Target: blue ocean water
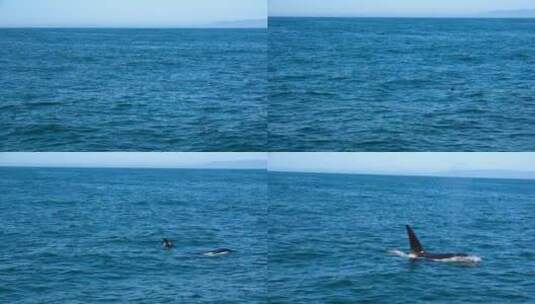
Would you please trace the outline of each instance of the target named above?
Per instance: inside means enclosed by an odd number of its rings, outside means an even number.
[[[263,29],[0,29],[0,134],[0,150],[6,151],[264,151],[266,146],[267,31]]]
[[[269,23],[269,148],[273,151],[524,151],[535,149],[535,44],[535,19],[413,19],[363,18],[270,18]]]
[[[531,303],[535,301],[534,278],[535,270],[535,181],[488,179],[377,176],[321,174],[270,173],[269,180],[270,209],[269,214],[269,251],[268,270],[270,303]],[[411,224],[426,250],[437,252],[465,252],[483,259],[479,264],[465,264],[425,261],[414,262],[392,254],[393,250],[410,251],[404,224]]]
[[[0,302],[6,303],[266,303],[267,200],[266,171],[118,169],[42,169],[0,168]],[[220,247],[234,249],[234,254],[218,257],[201,256],[201,252]],[[163,250],[159,244],[162,237],[173,238],[176,247],[172,250]]]

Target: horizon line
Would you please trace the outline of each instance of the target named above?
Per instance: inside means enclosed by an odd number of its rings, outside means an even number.
[[[510,177],[506,176],[502,177],[492,176],[480,176],[458,175],[447,175],[447,172],[439,172],[417,173],[385,172],[354,172],[332,171],[325,171],[303,170],[281,169],[269,169],[268,167],[267,171],[277,173],[291,173],[314,174],[348,175],[376,176],[408,177],[432,177],[447,178],[490,179],[502,179],[525,180],[535,180],[535,176],[533,177]],[[510,171],[508,172],[529,173],[535,173],[535,171]]]
[[[334,18],[360,18],[364,19],[369,18],[375,18],[392,19],[396,18],[403,19],[535,19],[535,16],[489,16],[467,15],[429,15],[431,16],[423,15],[269,15],[268,18]]]
[[[0,29],[267,29],[267,26],[0,26]]]
[[[16,164],[10,165],[0,164],[0,168],[41,168],[62,169],[66,169],[70,168],[75,169],[187,169],[210,170],[268,170],[265,168],[257,168],[253,167],[249,168],[231,167],[212,167],[194,166],[190,167],[186,166],[177,167],[151,166],[132,166],[124,165],[126,166],[114,165],[107,166],[103,165],[94,166],[72,165],[67,166],[57,165],[30,165]]]
[[[372,176],[410,177],[425,177],[448,178],[477,179],[496,179],[519,180],[535,180],[535,176],[531,177],[509,176],[490,176],[450,175],[446,172],[411,173],[393,172],[355,172],[333,171],[296,170],[290,169],[274,169],[254,167],[250,168],[229,167],[187,166],[174,167],[154,166],[120,166],[116,165],[104,166],[92,166],[74,165],[70,166],[52,165],[25,165],[19,164],[7,165],[3,164],[0,168],[32,168],[36,169],[40,168],[55,169],[158,169],[181,170],[247,170],[249,171],[253,170],[277,173],[321,174],[332,175],[349,175]],[[535,173],[535,171],[518,171],[494,169],[497,171],[502,171],[522,173]],[[481,171],[489,171],[487,170],[478,170]]]
[[[22,30],[27,29],[63,29],[67,30],[80,29],[100,29],[105,30],[105,29],[128,30],[177,30],[182,29],[189,30],[187,29],[210,30],[236,30],[259,29],[267,29],[267,27],[255,26],[239,26],[231,27],[233,26],[206,27],[202,26],[190,27],[140,27],[114,26],[0,26],[0,29]]]
[[[505,9],[483,10],[463,11],[455,11],[436,13],[432,11],[412,12],[399,13],[393,12],[380,12],[376,11],[364,12],[338,12],[340,13],[333,12],[324,14],[320,13],[309,13],[303,12],[303,14],[288,12],[289,13],[279,12],[270,12],[268,9],[268,17],[294,18],[304,17],[313,18],[396,18],[450,18],[493,19],[530,19],[535,18],[535,7],[533,8]]]
[[[256,19],[223,20],[206,23],[176,24],[130,24],[49,24],[30,24],[26,25],[22,24],[0,25],[0,29],[21,29],[44,28],[52,28],[54,29],[59,28],[76,29],[91,28],[114,29],[192,29],[231,29],[254,28],[267,28],[268,17],[264,18]]]

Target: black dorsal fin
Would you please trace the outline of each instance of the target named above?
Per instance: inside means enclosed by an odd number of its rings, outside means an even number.
[[[408,225],[406,225],[408,236],[410,244],[411,253],[420,253],[424,252],[424,250],[422,246],[411,227]]]

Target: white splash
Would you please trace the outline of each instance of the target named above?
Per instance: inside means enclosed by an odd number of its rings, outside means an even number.
[[[434,260],[435,261],[443,262],[456,263],[476,264],[480,263],[482,260],[482,258],[478,256],[472,256],[468,255],[470,256],[456,256],[451,258]]]
[[[478,256],[470,255],[468,256],[455,256],[450,258],[444,259],[431,259],[429,260],[440,262],[453,263],[476,264],[480,263],[482,260],[482,258]],[[406,253],[402,251],[398,250],[391,250],[388,252],[392,255],[410,259],[418,259],[421,258],[412,253]]]
[[[202,254],[203,256],[212,257],[224,255],[226,255],[230,253],[229,251],[224,251],[222,252],[215,253],[213,252],[207,252]]]
[[[402,251],[398,250],[392,250],[388,252],[392,255],[393,255],[397,256],[411,259],[415,259],[418,258],[415,254],[409,253],[411,254],[408,254]]]

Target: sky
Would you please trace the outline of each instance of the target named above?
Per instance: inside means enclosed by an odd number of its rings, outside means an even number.
[[[6,152],[0,154],[0,166],[49,167],[120,167],[143,168],[147,167],[152,168],[178,168],[182,167],[193,168],[241,168],[253,166],[265,168],[267,153],[261,153],[185,153],[174,152],[164,153],[120,152],[94,152],[80,153],[66,152],[62,153],[46,152]]]
[[[345,173],[409,175],[467,176],[490,177],[515,177],[522,178],[526,177],[535,178],[535,153],[481,153],[476,153],[269,153],[268,170],[278,171]]]
[[[25,27],[48,26],[70,27],[85,26],[108,27],[163,27],[204,26],[237,21],[267,19],[267,0],[0,0],[0,27]]]
[[[425,0],[317,0],[269,0],[269,15],[272,16],[453,16],[476,15],[488,12],[500,10],[512,10],[535,9],[535,0]]]

